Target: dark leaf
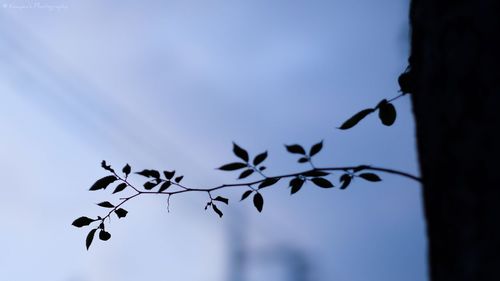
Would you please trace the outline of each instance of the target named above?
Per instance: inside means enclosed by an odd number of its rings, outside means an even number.
[[[359,174],[358,176],[368,181],[375,182],[381,181],[381,178],[377,175],[373,173],[361,173],[363,174]]]
[[[164,171],[164,174],[166,178],[167,179],[169,180],[173,178],[175,174],[175,170],[171,171]]]
[[[328,180],[323,178],[317,177],[316,178],[312,178],[311,181],[316,185],[323,188],[329,188],[333,187],[333,184]]]
[[[244,171],[239,175],[239,179],[242,179],[247,177],[251,175],[252,173],[253,175],[254,170],[252,169],[248,169]]]
[[[379,118],[384,125],[386,126],[390,126],[394,124],[397,115],[396,110],[393,104],[385,102],[380,105],[379,110]]]
[[[227,198],[219,196],[218,196],[214,199],[213,200],[222,202],[226,204],[227,206],[229,201]]]
[[[291,194],[293,194],[299,191],[302,187],[304,183],[304,180],[297,177],[290,181],[291,190]]]
[[[113,194],[123,191],[127,186],[127,184],[126,183],[122,183],[118,185],[113,192]]]
[[[180,183],[182,180],[184,176],[179,176],[175,178],[175,182],[178,183]]]
[[[242,148],[235,143],[233,141],[233,151],[235,155],[246,162],[250,161],[249,160],[249,156],[246,150]]]
[[[412,93],[414,92],[414,88],[412,80],[411,72],[409,71],[401,74],[398,78],[398,83],[400,87],[400,91],[404,94]]]
[[[257,194],[256,192],[253,198],[253,201],[254,205],[259,212],[261,212],[263,208],[264,201],[262,196],[261,194],[257,192]]]
[[[213,207],[214,212],[218,214],[221,219],[223,215],[223,214],[217,207],[215,204],[212,204],[212,209]]]
[[[347,188],[350,183],[352,179],[352,176],[348,174],[343,174],[340,178],[340,182],[343,184],[340,186],[340,189],[344,189]]]
[[[253,161],[253,165],[256,166],[260,164],[266,159],[268,155],[267,151],[266,151],[262,153],[257,155],[254,159]]]
[[[286,148],[288,152],[295,154],[300,154],[305,155],[306,153],[303,147],[297,144],[293,144],[295,145],[285,145]]]
[[[211,202],[207,202],[206,206],[204,208],[206,211],[208,207],[212,205],[212,203]]]
[[[254,190],[248,190],[243,193],[241,198],[240,201],[242,201],[248,197],[253,191]]]
[[[109,240],[111,238],[111,234],[110,233],[105,231],[106,230],[102,230],[99,232],[99,236],[100,240],[105,241]]]
[[[317,143],[310,148],[309,156],[311,157],[315,155],[320,152],[323,146],[323,141],[322,141],[318,143]]]
[[[258,188],[260,189],[266,187],[273,185],[279,181],[281,179],[278,177],[274,178],[267,178],[263,181],[260,184]]]
[[[81,227],[86,226],[90,224],[96,220],[83,216],[73,221],[72,225],[76,227]]]
[[[374,112],[374,109],[370,108],[369,109],[365,109],[357,113],[350,118],[342,124],[339,128],[339,129],[344,130],[349,129],[353,127],[358,123],[364,118],[371,113]]]
[[[309,171],[302,174],[303,176],[310,177],[321,177],[329,175],[329,173],[327,172],[319,171],[315,170],[313,171]]]
[[[156,170],[152,170],[146,169],[140,172],[138,172],[136,173],[145,177],[152,177],[158,179],[160,178],[160,173]]]
[[[261,171],[263,171],[267,168],[265,166],[261,166],[259,169]]]
[[[143,185],[146,190],[150,190],[154,188],[154,187],[158,185],[158,182],[155,182],[152,181],[144,183],[144,185]]]
[[[367,165],[361,165],[353,169],[354,174],[355,173],[365,169],[367,169],[371,167]]]
[[[98,180],[91,186],[90,190],[93,191],[101,189],[105,189],[108,185],[114,182],[114,181],[118,179],[114,176],[110,175],[102,178]]]
[[[129,174],[130,174],[131,170],[131,168],[129,164],[128,163],[123,167],[122,171],[126,176],[127,178]]]
[[[310,160],[306,157],[300,157],[302,158],[298,159],[298,162],[301,163],[306,163]]]
[[[113,170],[109,164],[108,166],[105,160],[102,160],[101,165],[101,167],[110,172],[114,173],[114,170]]]
[[[117,208],[119,209],[115,210],[115,214],[119,217],[117,218],[121,218],[126,217],[126,216],[128,212],[127,210],[126,212],[126,210],[122,208]]]
[[[88,251],[89,248],[92,243],[94,236],[94,235],[97,230],[98,229],[92,229],[88,234],[86,238],[86,247]]]
[[[108,208],[113,208],[114,206],[114,205],[107,201],[106,201],[96,204],[101,207]]]
[[[247,167],[249,166],[245,163],[233,162],[235,163],[230,163],[222,166],[218,169],[222,170],[227,171],[232,171],[240,169]]]
[[[166,190],[171,186],[171,182],[169,181],[165,181],[160,187],[160,188],[158,192],[162,192]]]

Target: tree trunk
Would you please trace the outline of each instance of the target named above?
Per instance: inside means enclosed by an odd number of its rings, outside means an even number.
[[[500,128],[500,0],[412,0],[410,16],[412,28],[412,51],[410,61],[411,80],[414,86],[412,94],[413,107],[416,123],[419,158],[423,182],[423,195],[429,247],[430,275],[432,281],[454,280],[500,280],[500,135],[496,133]]]

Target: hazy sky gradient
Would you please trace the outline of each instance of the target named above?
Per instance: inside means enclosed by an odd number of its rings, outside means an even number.
[[[96,281],[101,280],[193,280],[214,281],[227,280],[234,261],[230,253],[238,245],[231,233],[242,233],[240,245],[251,258],[246,269],[246,280],[286,280],[288,261],[279,254],[296,253],[310,265],[310,280],[424,280],[426,275],[424,225],[418,184],[405,179],[383,174],[383,183],[370,184],[357,180],[347,191],[323,190],[309,185],[291,198],[284,182],[264,192],[265,206],[261,215],[247,202],[238,203],[242,190],[222,191],[232,200],[222,219],[203,209],[206,199],[202,194],[173,197],[169,214],[163,197],[139,198],[127,205],[128,218],[112,221],[109,230],[113,236],[109,242],[96,241],[88,253],[84,245],[86,230],[71,227],[71,222],[80,215],[97,216],[104,212],[92,203],[118,199],[109,192],[87,192],[92,182],[107,174],[98,166],[104,158],[118,169],[129,162],[135,171],[146,168],[175,169],[185,175],[184,183],[200,188],[236,181],[237,173],[224,173],[213,169],[234,159],[230,144],[234,140],[254,155],[268,149],[267,171],[271,175],[301,170],[302,166],[283,149],[283,144],[300,143],[307,147],[324,138],[325,148],[315,161],[320,166],[367,164],[396,168],[418,175],[411,108],[408,97],[397,100],[398,120],[390,129],[381,125],[375,115],[348,132],[335,130],[350,115],[383,99],[398,95],[397,75],[405,68],[408,45],[407,1],[185,1],[84,1],[44,0],[39,3],[60,6],[59,11],[45,7],[16,8],[13,4],[34,2],[0,0],[0,131],[0,148],[2,184],[0,215],[3,224],[0,280]]]

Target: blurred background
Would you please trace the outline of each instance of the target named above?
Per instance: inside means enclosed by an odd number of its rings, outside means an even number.
[[[142,197],[123,206],[130,212],[126,218],[112,221],[108,228],[113,237],[107,242],[96,240],[88,252],[85,248],[86,229],[71,227],[72,220],[83,215],[94,217],[105,212],[94,204],[103,201],[117,202],[120,195],[111,195],[111,190],[91,192],[87,189],[98,179],[108,174],[99,167],[103,158],[118,171],[128,162],[136,172],[143,169],[174,170],[186,176],[182,182],[191,187],[206,187],[235,182],[238,174],[213,169],[236,159],[231,150],[233,140],[254,155],[268,149],[267,171],[271,176],[305,169],[282,145],[299,143],[307,147],[323,139],[325,149],[315,158],[318,166],[370,164],[418,174],[412,113],[408,96],[395,101],[399,118],[391,128],[383,126],[373,115],[348,132],[335,129],[352,114],[398,94],[397,76],[405,69],[408,52],[408,1],[388,0],[297,1],[293,0],[212,1],[12,0],[0,0],[0,175],[2,180],[0,200],[1,239],[0,280],[96,281],[101,280],[188,280],[219,281],[424,280],[426,276],[426,241],[419,185],[405,178],[383,174],[381,183],[353,182],[347,190],[323,189],[308,185],[292,197],[285,181],[264,191],[264,211],[258,214],[250,200],[238,202],[244,190],[223,190],[219,194],[230,198],[230,206],[222,206],[223,218],[204,210],[206,194],[187,194],[172,197],[168,214],[165,196]],[[139,176],[131,176],[131,181],[139,185],[145,181]]]

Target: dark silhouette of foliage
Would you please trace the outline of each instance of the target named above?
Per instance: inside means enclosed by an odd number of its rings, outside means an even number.
[[[300,157],[296,160],[300,163],[309,165],[309,169],[299,172],[274,176],[268,176],[263,172],[267,168],[262,164],[268,159],[268,152],[264,151],[251,158],[247,150],[233,142],[233,152],[239,161],[221,165],[218,170],[239,173],[238,180],[244,179],[254,174],[258,174],[262,179],[253,181],[241,183],[225,184],[207,189],[193,188],[181,184],[184,175],[177,175],[175,170],[166,170],[161,173],[157,170],[145,169],[134,174],[147,178],[140,189],[130,182],[129,176],[132,172],[131,166],[127,163],[122,169],[123,176],[116,173],[113,168],[102,160],[101,167],[111,174],[98,180],[91,186],[90,191],[104,190],[113,183],[118,182],[112,194],[128,190],[134,193],[130,196],[121,198],[116,205],[108,201],[104,201],[96,205],[109,210],[103,217],[99,216],[95,219],[83,216],[74,221],[73,225],[80,228],[98,222],[98,226],[90,230],[86,239],[86,246],[88,250],[98,229],[99,231],[99,240],[106,241],[111,238],[111,234],[105,230],[106,220],[110,220],[113,214],[120,218],[127,217],[128,211],[121,207],[127,202],[142,195],[162,195],[167,197],[167,210],[169,210],[171,196],[189,192],[199,192],[206,193],[209,200],[205,206],[205,210],[212,209],[215,214],[222,218],[223,214],[220,206],[229,204],[229,199],[220,195],[212,196],[224,188],[244,187],[249,188],[242,193],[240,202],[253,195],[252,200],[254,206],[258,212],[263,212],[264,198],[262,191],[279,183],[284,179],[290,179],[288,185],[291,195],[299,192],[303,186],[309,182],[320,188],[333,188],[334,184],[327,178],[332,176],[331,171],[343,171],[344,173],[339,177],[340,189],[346,189],[356,177],[367,181],[376,182],[381,181],[380,177],[372,172],[383,172],[406,177],[413,180],[420,181],[418,177],[396,170],[365,165],[341,167],[317,167],[313,162],[313,157],[323,149],[323,141],[314,144],[307,150],[300,144],[285,145],[286,150],[292,154]],[[353,127],[367,115],[378,110],[380,119],[384,125],[389,126],[393,124],[396,118],[396,111],[391,102],[404,95],[404,93],[388,101],[384,99],[374,109],[366,109],[356,114],[341,125],[340,129],[344,130]]]

